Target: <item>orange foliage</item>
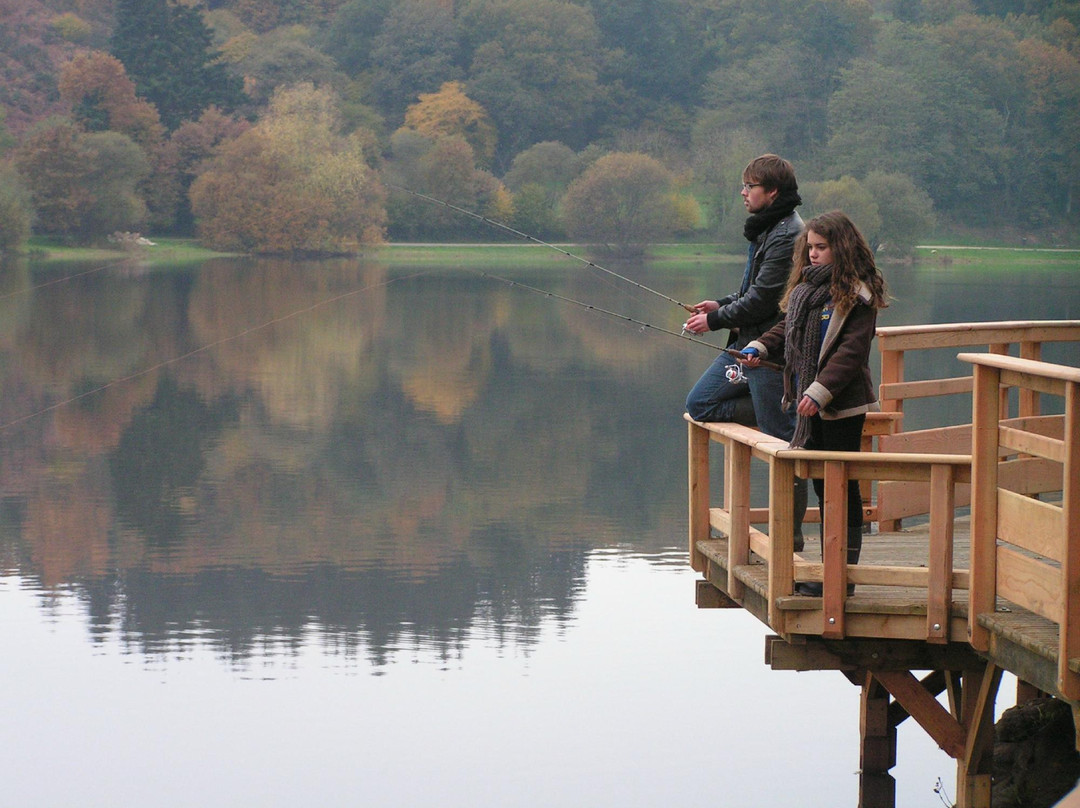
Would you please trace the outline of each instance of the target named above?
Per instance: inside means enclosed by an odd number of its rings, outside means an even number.
[[[486,111],[480,104],[467,97],[460,82],[452,81],[443,84],[437,93],[420,94],[418,103],[411,105],[406,112],[404,125],[432,138],[457,135],[463,137],[473,149],[479,164],[489,166],[494,155],[497,137],[495,128]]]
[[[127,75],[122,63],[114,57],[101,51],[92,51],[77,56],[64,66],[60,74],[59,87],[62,100],[77,110],[83,104],[104,115],[107,121],[103,128],[125,134],[145,148],[157,145],[165,134],[155,106],[137,97],[134,84]]]
[[[334,134],[335,111],[329,93],[307,84],[277,94],[267,115],[257,125],[221,147],[216,157],[191,186],[191,199],[200,238],[211,247],[266,253],[318,252],[325,253],[353,253],[363,244],[380,242],[385,218],[382,186],[365,160],[366,139],[360,135],[343,138]]]

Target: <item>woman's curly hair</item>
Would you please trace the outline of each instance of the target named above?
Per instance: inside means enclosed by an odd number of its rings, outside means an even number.
[[[834,305],[839,309],[846,310],[854,306],[858,298],[859,282],[865,283],[871,294],[870,305],[876,308],[886,308],[888,295],[884,278],[876,264],[873,252],[862,234],[846,214],[840,211],[833,211],[816,217],[807,222],[795,243],[793,268],[789,277],[780,305],[781,310],[786,311],[789,295],[801,280],[804,271],[810,264],[807,234],[812,231],[827,242],[832,251],[833,269],[830,289]]]

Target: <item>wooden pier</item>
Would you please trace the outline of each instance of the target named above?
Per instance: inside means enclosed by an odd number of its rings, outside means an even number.
[[[697,589],[698,606],[744,608],[775,632],[766,642],[766,662],[776,670],[837,670],[861,688],[860,807],[895,807],[896,726],[911,716],[957,763],[957,805],[961,808],[990,808],[994,705],[1003,671],[1017,676],[1017,703],[1048,694],[1071,704],[1080,750],[1080,368],[1041,361],[1043,344],[1080,342],[1080,320],[951,324],[878,329],[883,412],[868,416],[861,453],[796,450],[751,428],[728,423],[700,423],[689,419],[689,554],[692,567],[703,574]],[[970,422],[904,431],[905,403],[934,396],[969,396]],[[795,477],[824,479],[826,507],[808,511],[806,523],[820,522],[820,537],[793,551],[793,481]],[[905,381],[905,359],[920,351],[949,352],[971,375]],[[846,565],[847,481],[858,480],[864,495],[865,536],[859,565]],[[719,504],[713,504],[712,446],[722,446],[722,483]],[[795,595],[795,581],[822,581],[822,597]],[[767,472],[767,492],[752,504],[752,477]]]

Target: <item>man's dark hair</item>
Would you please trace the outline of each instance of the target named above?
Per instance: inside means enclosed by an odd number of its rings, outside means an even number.
[[[767,190],[779,190],[782,194],[789,191],[797,191],[798,187],[793,166],[789,161],[774,154],[764,154],[751,161],[743,171],[743,182],[750,182],[759,183]]]

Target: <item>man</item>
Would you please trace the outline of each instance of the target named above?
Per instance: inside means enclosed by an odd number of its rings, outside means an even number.
[[[779,303],[792,267],[794,242],[804,225],[795,208],[802,203],[792,163],[772,153],[754,159],[744,168],[741,195],[748,214],[743,233],[750,245],[740,290],[718,300],[705,300],[695,305],[695,311],[685,323],[685,330],[695,334],[729,328],[728,348],[738,351],[775,325],[781,317]],[[779,371],[767,368],[742,369],[732,356],[721,352],[692,389],[686,398],[686,410],[693,419],[705,422],[730,421],[757,426],[763,433],[790,441],[795,428],[795,412],[782,410],[783,378]],[[795,550],[803,549],[801,525],[807,502],[807,480],[795,479]],[[745,372],[745,383],[739,380],[743,374],[728,369],[733,368]]]

